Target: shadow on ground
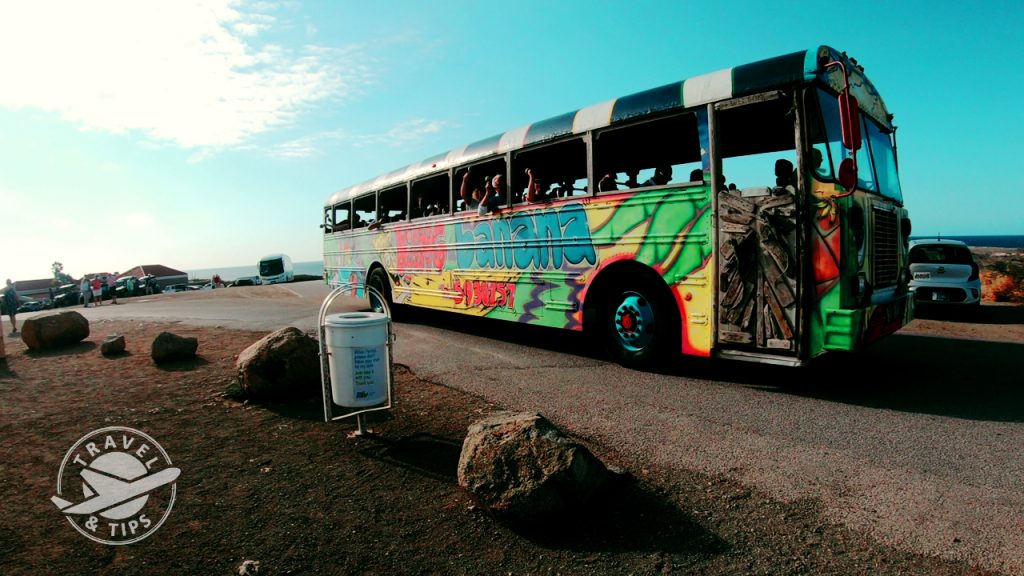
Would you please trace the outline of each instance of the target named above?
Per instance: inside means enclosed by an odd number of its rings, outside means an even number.
[[[206,359],[201,356],[196,356],[193,358],[166,362],[155,364],[158,369],[167,372],[176,372],[191,371],[210,364]]]
[[[1024,380],[1019,375],[1024,349],[1022,344],[923,336],[898,333],[860,353],[826,355],[804,367],[792,368],[719,362],[709,364],[700,370],[702,378],[730,381],[806,397],[876,408],[985,421],[1024,422]]]
[[[959,323],[972,323],[998,325],[1008,325],[1019,324],[1024,325],[1024,306],[1014,305],[996,305],[988,304],[980,306],[947,306],[922,304],[918,303],[915,307],[915,317],[923,319],[947,321]]]
[[[39,350],[25,349],[25,355],[29,357],[36,358],[52,357],[88,353],[95,350],[99,347],[95,342],[89,341],[81,341],[76,343],[56,348]]]
[[[665,552],[683,554],[720,554],[729,548],[724,541],[695,522],[664,496],[647,490],[627,477],[614,476],[586,507],[568,512],[532,525],[512,525],[508,527],[521,536],[545,548],[581,552]],[[457,483],[457,469],[462,446],[460,442],[427,434],[415,434],[392,441],[380,439],[377,444],[361,451],[365,456],[413,471],[428,477],[453,484]]]

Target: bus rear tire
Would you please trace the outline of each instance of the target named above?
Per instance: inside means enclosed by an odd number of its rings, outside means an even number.
[[[394,312],[392,300],[390,282],[383,268],[377,267],[370,272],[367,278],[367,285],[373,288],[383,295],[385,302],[382,304],[376,295],[367,291],[367,297],[369,301],[370,307],[374,312],[385,313],[389,312],[392,316]]]
[[[624,366],[640,368],[650,367],[666,359],[666,355],[673,352],[673,333],[678,331],[678,322],[672,308],[666,289],[648,278],[640,277],[616,283],[605,295],[600,312],[600,329],[606,350],[610,357]]]

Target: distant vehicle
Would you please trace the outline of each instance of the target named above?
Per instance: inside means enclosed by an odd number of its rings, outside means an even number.
[[[40,311],[47,308],[47,301],[43,300],[29,299],[21,304],[17,309],[18,314],[19,313]]]
[[[64,307],[79,304],[80,300],[79,287],[77,284],[66,284],[58,287],[55,291],[53,302],[53,307]]]
[[[172,293],[183,292],[188,290],[188,286],[185,284],[178,284],[174,285],[171,285],[164,288],[162,290],[163,293]]]
[[[259,276],[252,276],[250,277],[243,277],[237,278],[232,282],[231,286],[250,286],[257,285],[261,284]]]
[[[909,260],[912,277],[909,287],[914,290],[917,304],[930,304],[976,306],[981,303],[981,292],[980,269],[967,245],[962,241],[933,238],[911,240],[910,245]]]
[[[270,284],[286,282],[290,282],[294,280],[294,271],[291,258],[284,254],[272,254],[263,257],[259,263],[259,278],[262,284]]]

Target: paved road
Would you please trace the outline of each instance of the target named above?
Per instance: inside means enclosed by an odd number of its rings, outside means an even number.
[[[919,322],[859,356],[836,356],[802,369],[791,369],[681,359],[679,368],[661,374],[630,371],[590,354],[583,337],[508,324],[427,314],[397,325],[396,359],[427,379],[475,393],[512,409],[538,410],[576,433],[667,467],[727,475],[786,500],[809,497],[820,500],[829,518],[870,533],[881,541],[915,551],[965,560],[983,567],[1024,575],[1024,457],[1024,379],[1020,375],[1024,349],[1024,307],[987,307],[979,325]],[[131,317],[264,330],[290,325],[312,330],[326,288],[317,282],[276,287],[258,287],[128,300],[122,305],[81,310],[90,318]],[[358,308],[362,303],[346,300],[338,308]]]

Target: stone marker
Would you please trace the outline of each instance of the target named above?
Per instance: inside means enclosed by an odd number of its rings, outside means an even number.
[[[57,348],[77,343],[90,335],[89,321],[77,311],[62,311],[37,316],[22,321],[21,338],[29,349],[34,350]]]
[[[306,397],[316,394],[320,389],[320,362],[317,342],[295,327],[288,327],[269,334],[249,347],[239,355],[236,365],[240,385],[245,393],[253,398],[276,399]]]
[[[101,355],[108,356],[119,354],[124,352],[126,348],[125,337],[121,334],[114,334],[106,337],[101,345]]]
[[[159,364],[172,361],[189,359],[195,357],[198,346],[198,342],[196,338],[192,337],[182,337],[169,332],[161,332],[154,340],[152,344],[151,355],[154,362]]]
[[[517,523],[532,524],[587,502],[602,485],[607,477],[607,468],[583,446],[565,436],[540,414],[503,412],[471,424],[463,446],[458,467],[458,483],[476,497],[479,503],[500,518]]]

